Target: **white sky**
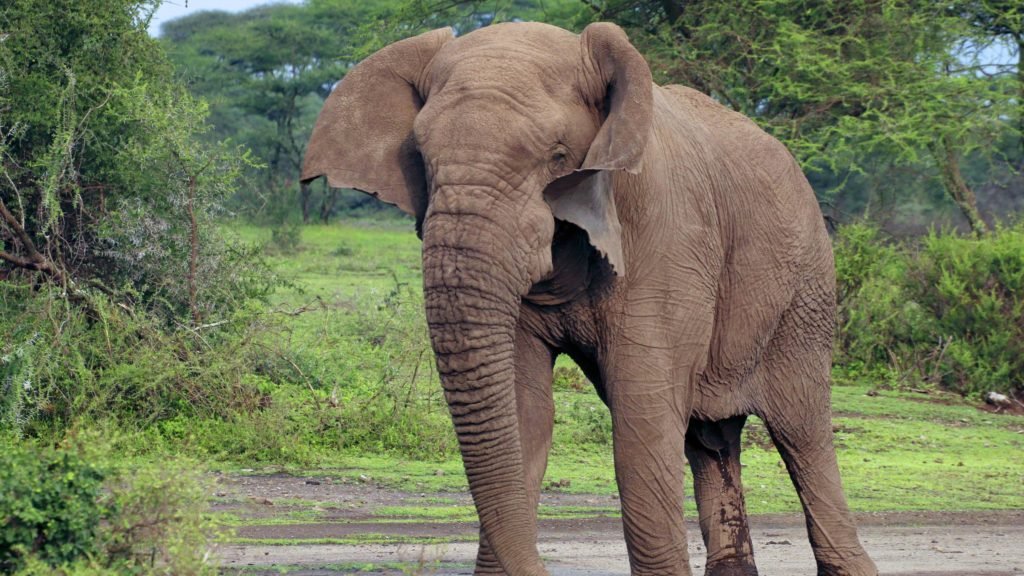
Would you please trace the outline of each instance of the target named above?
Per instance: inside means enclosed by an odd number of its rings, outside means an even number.
[[[152,19],[149,29],[150,35],[158,36],[160,32],[160,26],[163,22],[198,12],[212,10],[221,10],[234,12],[242,11],[255,6],[281,2],[298,3],[299,0],[164,0]]]

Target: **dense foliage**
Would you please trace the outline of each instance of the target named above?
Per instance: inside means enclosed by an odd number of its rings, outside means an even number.
[[[213,225],[222,200],[233,193],[237,174],[248,161],[247,153],[224,145],[203,143],[199,137],[208,129],[205,106],[174,80],[173,69],[159,45],[146,33],[145,20],[156,3],[149,0],[99,0],[95,2],[55,2],[47,0],[16,0],[0,9],[0,213],[0,256],[4,276],[22,280],[41,279],[59,287],[76,303],[86,302],[100,294],[157,313],[170,320],[187,314],[196,325],[241,301],[262,296],[268,287],[255,280],[251,253],[217,233]]]
[[[90,438],[93,446],[87,450],[80,447],[36,448],[31,445],[0,444],[0,545],[0,571],[6,574],[31,575],[190,575],[215,574],[214,566],[204,559],[207,540],[212,534],[209,524],[203,517],[206,506],[203,497],[203,488],[194,471],[190,471],[177,464],[145,465],[132,469],[106,463],[99,448],[107,445],[98,438]]]
[[[842,372],[855,376],[869,376],[891,385],[917,386],[922,383],[976,396],[992,391],[1024,392],[1024,297],[1024,224],[999,229],[983,239],[934,232],[919,240],[901,243],[884,242],[878,229],[864,224],[842,227],[835,244],[839,295],[840,327],[836,362]]]
[[[0,453],[0,516],[3,520],[0,530],[0,571],[11,573],[23,567],[26,557],[34,556],[50,565],[57,565],[98,552],[96,535],[102,512],[99,501],[100,489],[104,476],[102,471],[69,452],[48,450],[38,453],[17,447]]]
[[[0,8],[0,306],[0,328],[5,337],[0,347],[0,426],[17,434],[37,435],[47,428],[58,434],[76,419],[96,416],[157,419],[182,411],[215,411],[242,404],[251,391],[220,369],[226,358],[243,362],[247,355],[237,351],[255,326],[249,311],[265,300],[276,281],[255,251],[218,230],[222,201],[232,194],[242,166],[249,163],[246,151],[204,140],[206,107],[174,80],[174,72],[162,49],[145,31],[146,20],[155,3],[141,0],[102,0],[90,3],[19,0]]]

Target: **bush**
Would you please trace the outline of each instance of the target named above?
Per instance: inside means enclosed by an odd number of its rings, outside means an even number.
[[[100,548],[97,536],[103,509],[100,499],[100,488],[105,475],[101,470],[72,453],[58,450],[31,451],[22,447],[9,446],[0,455],[0,537],[0,572],[11,573],[23,567],[27,558],[32,557],[51,566],[55,566],[98,553]]]
[[[1024,245],[1024,224],[1003,228],[981,238],[934,232],[916,243],[888,243],[881,241],[876,228],[860,224],[841,228],[835,244],[839,313],[836,362],[840,370],[855,376],[863,373],[891,382],[935,385],[964,394],[981,394],[993,390],[1004,392],[1024,391]]]
[[[31,444],[5,445],[0,455],[0,566],[2,572],[25,576],[38,574],[175,575],[215,574],[215,567],[208,562],[208,540],[213,534],[210,523],[203,517],[207,507],[204,486],[194,463],[169,462],[120,468],[96,462],[105,460],[103,439],[89,438],[87,443],[95,446],[86,452],[79,448],[34,448]]]
[[[1024,391],[1024,253],[1024,223],[1015,227],[999,229],[982,238],[932,233],[924,241],[916,256],[914,269],[908,277],[907,291],[911,298],[920,304],[934,323],[929,344],[934,351],[928,359],[929,372],[926,376],[936,383],[964,393],[983,394],[989,391]]]
[[[199,470],[194,463],[173,462],[168,465],[147,465],[123,471],[107,482],[103,502],[109,513],[100,531],[102,555],[93,561],[120,573],[185,576],[217,573],[209,559],[208,542],[213,532],[213,525],[205,516],[207,509],[207,494]]]
[[[93,313],[86,314],[47,289],[32,293],[0,281],[0,333],[7,335],[7,341],[0,345],[0,433],[59,443],[68,430],[112,419],[128,430],[139,430],[178,416],[222,418],[261,409],[265,393],[250,376],[262,360],[263,347],[260,343],[263,333],[274,330],[259,307],[242,307],[223,320],[223,324],[209,329],[169,328],[159,316],[114,305],[99,297],[92,302]]]

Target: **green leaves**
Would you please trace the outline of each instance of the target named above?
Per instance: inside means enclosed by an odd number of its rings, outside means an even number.
[[[912,195],[927,196],[927,188],[940,185],[968,219],[973,230],[984,231],[968,180],[960,174],[962,157],[989,162],[985,172],[975,169],[974,179],[1012,171],[1014,161],[995,143],[1022,138],[1024,75],[1015,74],[1013,65],[993,65],[1000,51],[982,49],[1000,42],[998,35],[1013,35],[1003,22],[1020,23],[1020,9],[1001,2],[940,3],[912,0],[829,0],[812,4],[759,0],[748,2],[677,2],[609,0],[600,4],[595,18],[612,19],[629,28],[633,40],[647,56],[657,81],[686,84],[755,119],[761,126],[787,144],[825,199],[836,199],[852,181],[859,190],[847,190],[845,195],[880,196],[874,174],[887,184],[899,171],[914,170],[921,174],[912,185],[894,192],[906,204]],[[1016,38],[1024,39],[1024,31],[1016,27]]]
[[[6,446],[0,456],[0,558],[0,571],[11,573],[22,567],[27,557],[34,556],[53,566],[98,552],[97,532],[104,511],[98,500],[104,472],[72,453],[59,450],[44,450],[37,452],[18,446]]]
[[[841,367],[862,366],[878,374],[888,374],[900,380],[921,381],[965,394],[980,395],[990,391],[1012,392],[1024,389],[1024,328],[1020,323],[1024,308],[1024,227],[999,228],[987,237],[977,238],[932,232],[917,245],[881,241],[876,228],[862,225],[843,226],[835,246],[839,297],[840,327],[837,365]]]

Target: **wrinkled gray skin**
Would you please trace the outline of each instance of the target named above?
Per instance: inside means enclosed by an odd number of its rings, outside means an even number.
[[[819,574],[875,575],[876,568],[860,545],[842,492],[830,428],[829,373],[834,311],[834,274],[830,246],[812,190],[787,150],[745,118],[682,86],[654,87],[648,66],[620,29],[610,24],[592,24],[580,36],[543,24],[517,23],[487,27],[456,39],[446,28],[405,40],[381,50],[352,70],[326,102],[309,144],[302,179],[326,176],[332,186],[363,189],[415,216],[422,239],[426,312],[433,347],[481,525],[478,573],[546,574],[536,548],[536,508],[553,429],[552,368],[556,354],[567,353],[581,366],[612,413],[616,475],[633,574],[690,574],[683,517],[684,450],[691,466],[702,534],[708,550],[707,574],[756,574],[740,482],[739,436],[747,414],[763,418],[802,500]]]

